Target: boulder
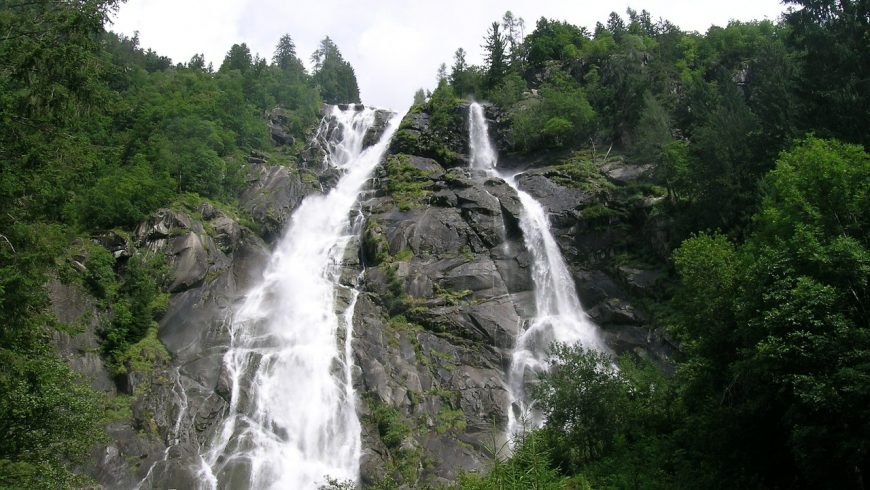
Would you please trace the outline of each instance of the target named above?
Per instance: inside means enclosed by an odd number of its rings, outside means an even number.
[[[158,210],[150,217],[138,225],[134,235],[138,244],[142,246],[146,241],[154,243],[161,239],[165,239],[180,230],[190,230],[194,223],[188,214],[164,208]]]
[[[174,238],[170,244],[169,252],[172,256],[170,263],[172,267],[172,282],[169,287],[169,292],[180,292],[200,284],[204,279],[209,269],[208,254],[203,244],[203,240],[199,234],[190,232]]]
[[[572,211],[593,201],[591,196],[579,189],[563,186],[552,181],[539,171],[533,171],[519,176],[516,180],[518,187],[537,200],[550,214],[552,225],[559,227],[566,227],[572,225],[575,221]]]
[[[636,165],[628,164],[621,160],[617,160],[605,164],[601,169],[604,175],[612,182],[616,184],[623,185],[636,182],[650,177],[653,169],[652,165]]]

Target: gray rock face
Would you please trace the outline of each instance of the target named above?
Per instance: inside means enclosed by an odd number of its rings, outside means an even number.
[[[239,197],[240,207],[251,215],[254,220],[263,227],[264,236],[271,240],[279,236],[287,219],[306,196],[314,190],[310,184],[304,184],[298,172],[293,172],[287,167],[259,165],[250,165],[246,180],[249,186]]]
[[[93,388],[114,395],[117,390],[111,375],[99,353],[100,341],[97,333],[104,319],[102,312],[98,310],[95,299],[80,287],[76,285],[62,283],[54,278],[47,285],[52,313],[58,321],[66,325],[79,328],[81,333],[73,334],[55,331],[55,342],[61,355],[75,371],[83,374]]]
[[[665,276],[662,270],[613,264],[613,258],[620,252],[633,255],[656,244],[642,220],[657,198],[649,196],[635,197],[638,191],[626,192],[632,186],[645,183],[650,174],[651,167],[630,165],[618,157],[606,162],[596,162],[598,173],[574,183],[578,188],[566,186],[565,181],[575,179],[558,168],[549,167],[540,161],[534,161],[535,168],[516,178],[520,187],[538,200],[549,211],[552,231],[574,275],[579,297],[587,313],[602,329],[606,341],[616,352],[631,351],[665,365],[676,351],[665,336],[651,329],[650,318],[638,305],[641,298],[660,298],[659,282]],[[515,160],[514,165],[523,166],[523,162]],[[558,159],[550,164],[560,163]]]
[[[479,471],[487,467],[491,442],[502,437],[507,418],[508,396],[504,383],[511,350],[524,322],[535,310],[530,258],[519,224],[522,207],[515,192],[500,179],[472,175],[467,169],[466,106],[459,106],[449,128],[433,129],[425,112],[408,114],[391,148],[428,177],[419,206],[401,210],[386,186],[386,171],[379,169],[361,206],[368,221],[360,237],[350,242],[342,264],[341,283],[352,286],[364,269],[354,315],[354,380],[363,432],[362,483],[367,486],[390,476],[408,489],[454,482],[460,471]],[[112,443],[96,448],[89,472],[106,488],[131,488],[144,479],[142,488],[195,488],[198,447],[210,439],[229,407],[231,381],[221,362],[230,340],[226,324],[236,303],[259,278],[269,257],[268,246],[257,234],[214,206],[204,203],[193,210],[161,210],[138,226],[131,240],[106,235],[98,240],[118,258],[140,253],[163,254],[172,271],[169,306],[160,320],[158,337],[171,357],[149,373],[129,372],[124,388],[133,394],[132,419],[111,425]],[[607,342],[618,352],[628,351],[659,360],[675,354],[664,336],[648,328],[649,318],[634,299],[654,294],[663,277],[657,269],[637,265],[616,267],[607,260],[616,248],[639,235],[629,220],[631,205],[620,202],[614,191],[604,195],[566,186],[544,167],[521,175],[517,182],[549,210],[554,233],[572,269],[582,303],[591,317],[601,324]],[[252,159],[240,205],[253,219],[268,242],[279,238],[289,217],[307,195],[329,187],[341,174],[322,168],[323,140],[311,142],[295,168],[271,166]],[[92,298],[58,283],[49,285],[56,314],[63,322],[84,324],[84,334],[57,339],[68,362],[89,375],[95,387],[114,393],[115,383],[94,351],[98,323]],[[507,115],[489,106],[486,113],[500,148],[511,146]],[[642,181],[644,173],[615,164],[602,170],[603,178],[619,186]],[[595,205],[618,208],[616,215],[592,219],[582,212]],[[381,113],[365,144],[375,143],[386,126],[386,113]],[[340,309],[348,303],[349,294],[341,287],[336,296]],[[280,113],[272,112],[269,122],[280,129]],[[277,144],[283,137],[279,130],[270,129]]]
[[[276,107],[268,113],[267,123],[273,143],[277,145],[293,145],[296,141],[290,133],[289,126],[291,122],[291,115],[288,110],[278,107]]]
[[[652,165],[630,165],[620,160],[605,164],[602,169],[603,174],[614,183],[623,185],[638,181],[649,177],[652,172]]]
[[[503,382],[512,347],[522,322],[517,305],[528,315],[531,295],[530,263],[517,225],[521,207],[515,193],[502,180],[473,176],[464,168],[445,169],[456,162],[439,160],[424,148],[417,153],[410,153],[407,160],[431,178],[426,204],[401,212],[387,190],[378,185],[384,178],[375,178],[375,198],[363,203],[368,220],[361,245],[367,268],[355,314],[355,357],[361,372],[356,386],[364,402],[361,411],[364,428],[363,483],[371,483],[389,475],[410,488],[455,481],[460,471],[477,471],[488,461],[487,445],[502,436],[507,417],[508,395]],[[401,443],[391,448],[382,440],[376,415],[384,406],[397,411],[400,420],[411,429]],[[427,131],[428,115],[419,113],[408,115],[403,126],[422,133]],[[416,469],[409,474],[383,475],[391,460],[394,466],[413,465]],[[421,150],[406,142],[392,149],[412,152]]]
[[[88,473],[107,488],[132,488],[144,479],[143,488],[191,488],[196,479],[197,450],[211,427],[220,419],[227,408],[227,400],[218,393],[223,354],[229,341],[225,323],[233,304],[260,275],[269,255],[267,246],[256,234],[210,204],[203,203],[194,210],[178,211],[163,208],[138,226],[134,235],[134,243],[125,248],[131,254],[159,254],[166,259],[172,281],[165,288],[172,293],[167,310],[160,320],[158,338],[172,357],[157,362],[145,372],[131,367],[121,380],[119,387],[132,396],[132,418],[109,426],[112,442],[95,449]],[[74,287],[52,281],[49,285],[53,308],[60,321],[71,324],[83,324],[84,332],[75,336],[60,334],[57,342],[61,351],[73,367],[89,376],[93,386],[113,395],[117,392],[116,383],[100,359],[96,332],[103,315],[92,298]]]

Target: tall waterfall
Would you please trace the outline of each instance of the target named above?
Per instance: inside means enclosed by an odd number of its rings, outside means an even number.
[[[473,102],[469,110],[469,131],[472,169],[484,171],[500,177],[515,190],[522,205],[520,224],[526,247],[532,255],[532,277],[534,286],[536,313],[524,331],[518,336],[512,355],[508,379],[508,386],[511,404],[508,423],[508,438],[527,428],[536,428],[543,424],[543,418],[534,408],[526,389],[526,383],[538,373],[547,369],[547,350],[553,342],[582,345],[588,348],[606,349],[596,326],[584,312],[579,301],[572,277],[551,232],[547,213],[543,206],[527,193],[519,189],[514,175],[503,175],[497,171],[497,154],[490,141],[483,106]]]
[[[296,210],[265,271],[261,282],[248,293],[230,323],[231,345],[224,357],[224,368],[230,380],[231,400],[229,411],[215,437],[202,453],[200,475],[207,488],[254,488],[309,489],[325,482],[325,475],[341,480],[358,480],[361,434],[351,377],[352,315],[357,292],[352,290],[345,314],[338,314],[336,297],[345,247],[356,231],[350,216],[367,179],[382,158],[401,117],[394,115],[377,144],[364,149],[365,136],[376,120],[375,110],[351,107],[343,111],[335,107],[323,121],[317,135],[328,139],[326,164],[344,172],[334,189],[326,195],[308,196]]]

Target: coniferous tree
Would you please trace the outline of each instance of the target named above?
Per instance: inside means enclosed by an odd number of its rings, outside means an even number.
[[[483,47],[485,50],[484,58],[486,65],[486,86],[491,89],[499,85],[507,73],[509,67],[507,57],[505,39],[500,29],[501,27],[498,22],[493,22],[488,30]]]
[[[244,73],[252,67],[254,61],[251,52],[245,42],[240,44],[235,44],[231,47],[219,69],[220,72],[227,72],[231,70],[238,70]]]
[[[419,88],[414,94],[413,103],[414,106],[422,106],[426,101],[426,94],[423,88]]]
[[[353,68],[348,62],[344,60],[336,44],[327,36],[322,40],[318,49],[312,54],[311,59],[314,64],[313,80],[319,88],[324,101],[331,103],[359,103],[360,99],[357,81]]]
[[[524,36],[525,22],[522,17],[516,17],[509,9],[505,13],[502,19],[502,26],[506,43],[508,48],[508,57],[510,66],[517,72],[523,72],[523,67],[525,55],[523,51],[523,40]]]
[[[470,94],[473,90],[470,78],[469,68],[466,62],[466,53],[464,49],[460,47],[454,52],[454,60],[449,77],[449,81],[454,90],[455,94],[461,97]]]
[[[304,65],[297,55],[296,51],[296,47],[294,42],[289,34],[285,34],[279,40],[274,52],[272,62],[275,65],[293,78],[297,79],[304,75],[305,71]]]
[[[442,84],[447,82],[448,80],[447,68],[446,63],[440,63],[436,76],[437,81],[438,85]]]
[[[193,55],[189,61],[186,66],[191,69],[202,71],[206,71],[207,67],[204,56],[204,54],[198,54]]]

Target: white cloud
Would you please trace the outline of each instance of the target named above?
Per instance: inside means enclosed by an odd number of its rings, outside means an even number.
[[[624,16],[628,2],[603,3],[586,0],[516,0],[509,4],[493,0],[462,0],[422,1],[324,0],[312,1],[272,0],[130,0],[122,5],[112,30],[130,35],[138,29],[141,45],[180,62],[188,60],[193,54],[202,53],[217,67],[233,43],[245,42],[256,53],[269,59],[280,36],[288,32],[296,41],[298,55],[306,62],[324,36],[329,35],[356,70],[363,102],[377,106],[401,109],[409,105],[416,88],[434,86],[439,63],[451,64],[453,52],[460,46],[467,50],[469,63],[481,63],[482,54],[480,46],[487,27],[507,10],[525,19],[527,32],[533,31],[536,20],[543,16],[566,21],[592,29],[597,21],[604,22],[612,10]],[[686,0],[634,0],[629,3],[636,10],[647,9],[655,19],[665,18],[687,30],[705,31],[711,24],[724,25],[730,20],[776,19],[783,9],[778,0],[733,0],[729,2]]]

